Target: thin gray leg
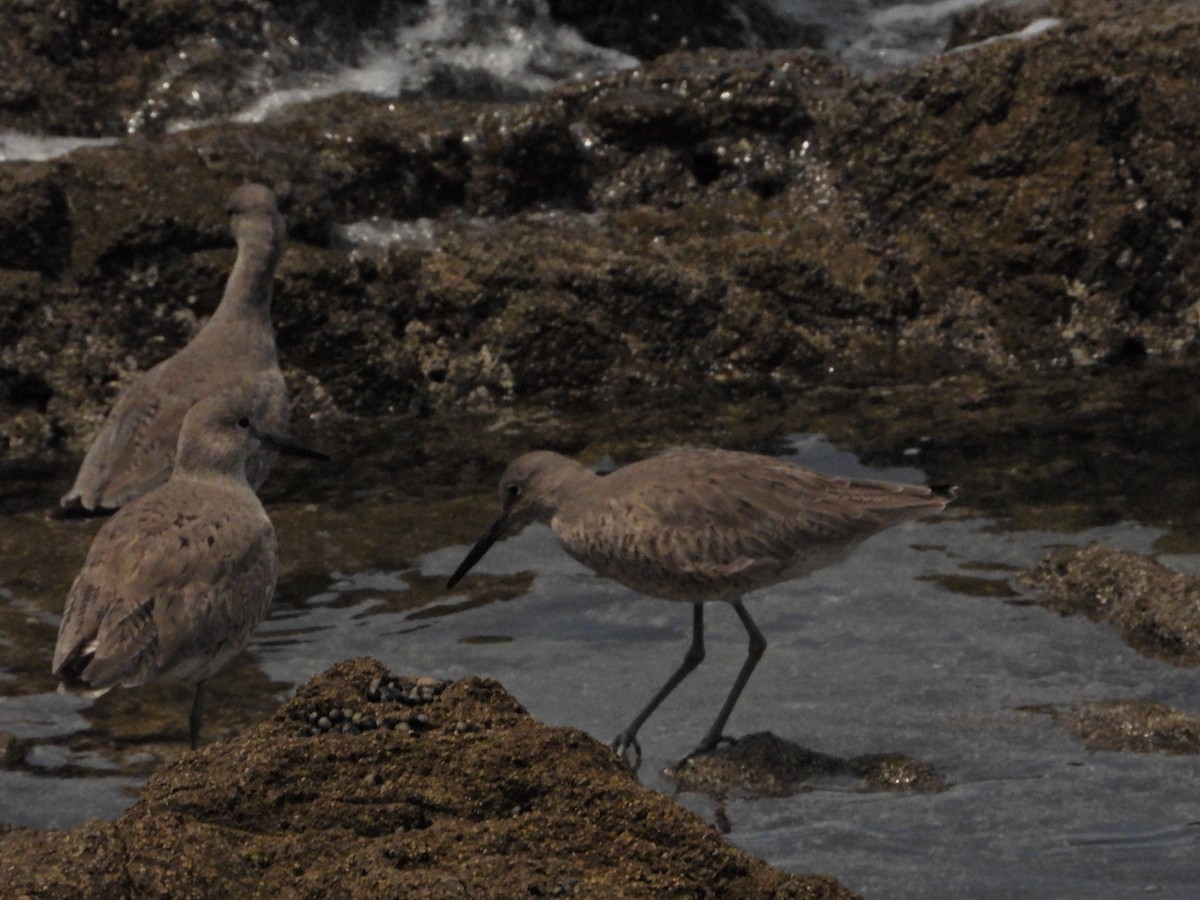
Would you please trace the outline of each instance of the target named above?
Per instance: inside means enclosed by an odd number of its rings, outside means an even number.
[[[194,749],[198,748],[203,716],[206,681],[199,681],[196,685],[194,698],[189,717],[189,733],[191,748]]]
[[[691,644],[681,664],[656,694],[634,719],[613,741],[611,746],[623,758],[627,750],[632,747],[636,754],[636,761],[632,764],[635,769],[641,760],[641,749],[636,737],[638,730],[661,703],[702,661],[705,655],[703,636],[703,603],[695,603],[693,613],[693,634]]]
[[[706,735],[692,754],[705,752],[717,746],[723,738],[723,729],[740,695],[767,646],[766,640],[739,599],[732,604],[747,631],[750,639],[748,655],[715,721]]]

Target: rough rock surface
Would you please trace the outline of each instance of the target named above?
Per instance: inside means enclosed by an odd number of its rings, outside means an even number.
[[[1093,702],[1072,710],[1065,718],[1067,726],[1090,750],[1169,754],[1179,755],[1200,753],[1200,715],[1183,712],[1155,702],[1143,700],[1112,700]]]
[[[83,447],[123,381],[179,347],[214,306],[230,258],[221,210],[228,188],[248,177],[265,179],[282,193],[294,239],[282,265],[276,307],[281,353],[301,410],[370,417],[397,411],[500,410],[511,403],[643,407],[679,396],[789,395],[816,386],[927,382],[968,369],[1004,378],[1150,358],[1189,363],[1198,353],[1196,187],[1200,184],[1199,9],[1191,4],[1157,4],[1086,11],[1031,40],[999,42],[879,78],[859,79],[809,50],[671,53],[642,68],[558,89],[528,104],[408,103],[344,96],[295,107],[259,125],[219,125],[75,153],[61,160],[5,166],[0,173],[0,247],[0,444],[10,458]],[[335,225],[374,217],[403,220],[432,216],[433,240],[348,252]]]
[[[810,750],[765,731],[744,736],[731,745],[723,745],[710,752],[690,757],[668,774],[683,790],[700,791],[720,798],[732,793],[754,796],[788,796],[807,790],[813,780],[832,777],[847,777],[859,780],[862,792],[934,792],[948,789],[947,781],[928,763],[898,754],[871,754],[845,759]]]
[[[1098,544],[1083,548],[1067,548],[1054,552],[1022,579],[1026,585],[1039,591],[1038,602],[1065,615],[1080,613],[1095,621],[1109,622],[1118,628],[1126,642],[1143,654],[1187,666],[1200,664],[1200,580],[1175,572],[1147,556]]]
[[[607,748],[578,731],[541,726],[494,681],[471,678],[397,699],[388,690],[400,681],[372,660],[341,662],[307,684],[270,720],[233,741],[210,745],[153,775],[137,803],[116,822],[92,822],[65,832],[45,833],[17,828],[0,833],[0,878],[6,896],[105,898],[233,896],[245,897],[514,896],[647,897],[700,896],[847,898],[855,896],[829,877],[787,875],[723,841],[710,826],[666,797],[643,788]],[[373,727],[314,730],[313,723],[335,711],[337,719],[370,716]],[[382,727],[390,717],[415,724]]]
[[[207,120],[245,108],[262,90],[296,87],[306,78],[360,62],[372,44],[387,45],[398,28],[415,24],[430,12],[426,0],[351,0],[334,6],[311,0],[56,0],[47,3],[11,2],[0,5],[0,36],[9,50],[0,61],[0,128],[83,136],[160,132],[171,119]],[[779,14],[767,0],[709,0],[684,7],[663,0],[599,4],[565,0],[510,0],[514,21],[535,22],[549,10],[559,21],[575,26],[592,42],[647,58],[681,46],[756,47],[818,46],[822,35]],[[471,2],[449,5],[467,15]]]
[[[0,127],[85,137],[160,130],[167,119],[182,116],[199,120],[231,112],[247,104],[257,86],[287,87],[287,74],[300,68],[322,71],[353,62],[362,51],[362,36],[379,37],[420,13],[422,0],[351,0],[333,7],[313,0],[274,3],[269,0],[133,0],[129,2],[70,0],[39,3],[17,1],[0,5],[0,34],[7,50],[0,62]]]

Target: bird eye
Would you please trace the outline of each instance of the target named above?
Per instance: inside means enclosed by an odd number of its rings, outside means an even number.
[[[511,482],[504,486],[506,504],[507,503],[512,503],[519,497],[521,489],[519,484],[515,482]]]
[[[248,429],[250,426],[250,419],[247,417],[242,417],[236,423],[239,428],[244,429]]]

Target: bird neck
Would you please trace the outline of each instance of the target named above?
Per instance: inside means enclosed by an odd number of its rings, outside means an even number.
[[[269,234],[255,234],[241,238],[238,243],[238,253],[221,301],[212,318],[214,322],[252,318],[270,322],[270,316],[274,273],[281,251],[280,243]]]
[[[574,461],[564,458],[563,463],[552,472],[544,476],[536,489],[540,499],[538,520],[548,523],[556,515],[559,509],[585,494],[592,485],[601,479],[596,473]]]
[[[233,463],[226,459],[218,460],[190,457],[181,450],[177,457],[171,477],[172,481],[188,481],[194,483],[202,483],[207,486],[236,491],[245,490],[253,492],[247,478],[245,461]]]

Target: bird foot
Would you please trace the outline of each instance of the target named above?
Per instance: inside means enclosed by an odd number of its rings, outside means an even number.
[[[639,743],[634,735],[622,732],[609,744],[613,750],[632,770],[636,771],[640,766],[642,758],[642,751]],[[632,760],[628,757],[631,749],[634,753]]]

